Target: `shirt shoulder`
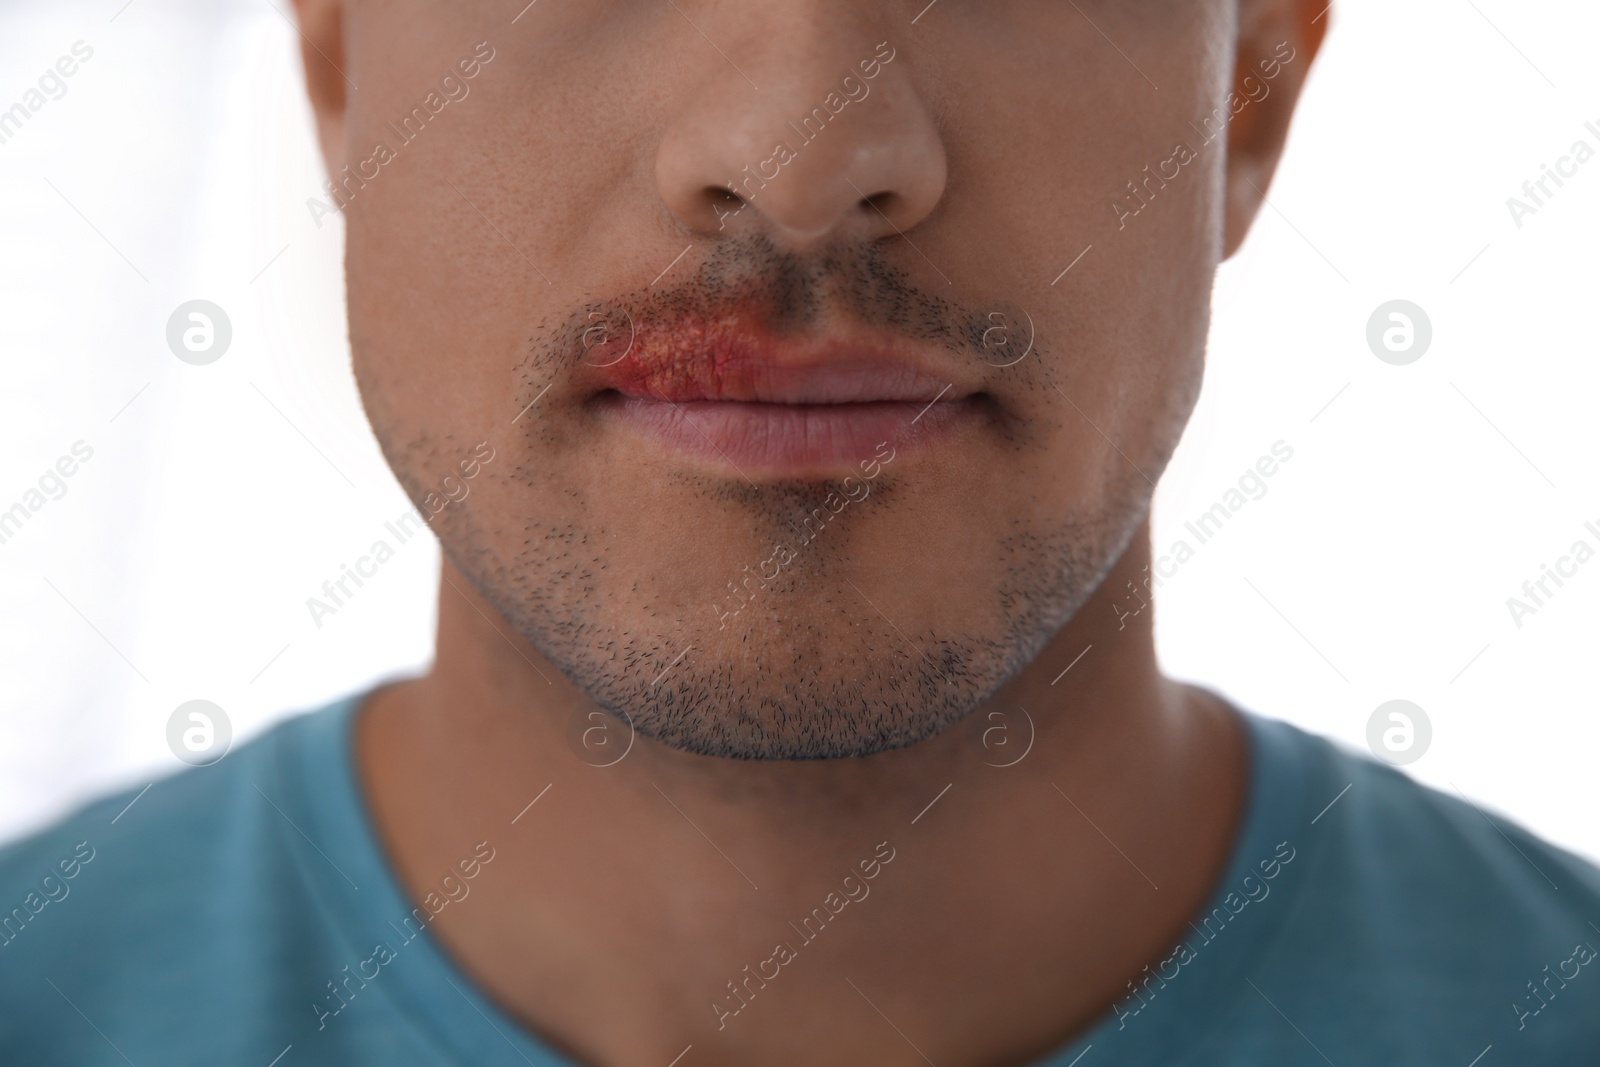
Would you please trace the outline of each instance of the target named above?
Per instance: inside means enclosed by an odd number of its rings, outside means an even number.
[[[354,957],[347,936],[324,906],[319,886],[340,877],[337,861],[320,850],[340,848],[317,828],[307,802],[300,748],[325,743],[350,707],[340,704],[284,721],[207,767],[195,768],[90,804],[52,827],[0,849],[0,1063],[96,1065],[131,1062],[269,1062],[316,1023],[312,1002]],[[415,1049],[398,1049],[356,1020],[318,1043],[330,1062],[359,1062],[345,1052],[390,1049],[393,1063],[437,1063]]]
[[[268,779],[284,736],[298,725],[289,722],[238,748],[217,765],[195,768],[92,802],[56,824],[0,849],[0,906],[6,917],[0,924],[0,957],[13,961],[37,956],[36,941],[70,910],[75,928],[86,933],[93,927],[121,926],[126,939],[161,927],[160,920],[180,912],[190,914],[194,889],[207,889],[233,879],[232,868],[243,855],[264,862],[264,824],[255,808],[241,803],[257,779]],[[123,924],[137,914],[152,921]],[[17,969],[13,966],[0,973],[3,982]],[[170,938],[175,930],[162,927],[162,937]],[[115,892],[102,887],[114,881]]]
[[[1257,989],[1241,991],[1261,1026],[1283,1030],[1284,1017],[1323,1033],[1317,1044],[1336,1062],[1358,1062],[1379,1052],[1384,1062],[1467,1062],[1492,1046],[1520,1064],[1595,1064],[1600,1060],[1600,873],[1596,866],[1459,794],[1430,788],[1389,766],[1282,723],[1260,722],[1263,748],[1296,749],[1309,791],[1296,828],[1283,830],[1304,853],[1295,875],[1299,882],[1253,967]]]
[[[1323,816],[1322,864],[1332,882],[1364,899],[1373,922],[1404,921],[1416,942],[1444,945],[1446,924],[1470,920],[1491,938],[1463,951],[1480,954],[1490,945],[1550,937],[1560,939],[1600,936],[1590,921],[1600,918],[1600,868],[1582,857],[1542,839],[1508,817],[1490,811],[1461,793],[1449,793],[1421,784],[1394,768],[1296,730],[1302,744],[1320,749],[1336,780],[1342,778],[1349,790]]]
[[[1396,769],[1283,722],[1243,713],[1250,753],[1247,801],[1229,859],[1209,899],[1169,950],[1139,973],[1100,1022],[1038,1067],[1066,1067],[1088,1053],[1123,1067],[1211,1067],[1239,1064],[1515,1063],[1522,1067],[1591,1067],[1600,1062],[1600,957],[1600,869],[1461,797],[1426,787]]]

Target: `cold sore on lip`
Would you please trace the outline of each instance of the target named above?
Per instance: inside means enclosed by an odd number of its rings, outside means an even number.
[[[913,346],[894,338],[825,336],[799,342],[732,319],[709,323],[685,319],[608,338],[588,349],[584,360],[596,389],[590,401],[602,415],[650,438],[667,451],[734,468],[742,475],[790,476],[851,468],[886,443],[898,451],[929,445],[946,436],[976,412],[982,398],[936,372]]]

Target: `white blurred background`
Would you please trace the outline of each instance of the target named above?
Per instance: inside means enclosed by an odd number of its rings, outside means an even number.
[[[1600,478],[1595,477],[1600,157],[1584,166],[1518,228],[1505,202],[1582,139],[1600,151],[1600,7],[1580,0],[1341,0],[1274,188],[1250,241],[1218,278],[1208,380],[1198,413],[1157,499],[1156,554],[1185,539],[1196,552],[1159,589],[1158,641],[1169,671],[1213,686],[1246,706],[1364,748],[1372,711],[1391,698],[1416,702],[1432,721],[1432,744],[1408,773],[1517,819],[1553,841],[1599,859],[1597,640],[1600,636],[1600,558],[1586,565],[1518,627],[1505,602],[1582,539],[1600,551]],[[0,513],[18,503],[79,442],[93,454],[0,548],[0,839],[18,835],[113,787],[136,787],[181,767],[166,745],[166,721],[180,703],[202,697],[226,709],[239,743],[277,719],[428,661],[439,551],[428,536],[414,539],[319,630],[304,603],[408,509],[361,416],[345,353],[338,218],[318,229],[304,205],[322,186],[286,0],[10,0],[0,11],[0,111],[18,102],[79,41],[93,53],[0,148]],[[219,303],[233,320],[233,346],[220,362],[197,368],[174,359],[164,340],[171,311],[195,297]],[[1433,322],[1432,348],[1407,367],[1380,362],[1365,341],[1369,316],[1394,298],[1417,303]],[[1294,454],[1205,545],[1185,530],[1281,440]]]

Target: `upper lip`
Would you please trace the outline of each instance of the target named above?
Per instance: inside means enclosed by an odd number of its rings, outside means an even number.
[[[957,400],[971,392],[931,363],[924,348],[892,336],[854,331],[808,339],[776,334],[758,324],[730,316],[708,320],[696,317],[653,323],[630,323],[628,331],[615,331],[603,344],[586,349],[582,361],[597,387],[628,396],[677,403],[712,401],[796,405],[832,405],[862,403],[926,403]]]

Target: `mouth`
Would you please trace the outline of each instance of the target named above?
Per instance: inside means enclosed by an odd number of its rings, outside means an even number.
[[[746,478],[825,476],[854,468],[891,448],[895,455],[932,447],[982,416],[992,399],[962,383],[960,368],[943,367],[918,347],[892,337],[827,337],[804,342],[772,336],[754,325],[726,320],[712,324],[686,323],[632,329],[591,348],[583,359],[595,389],[587,404],[601,418],[623,430],[640,435],[670,455]]]
[[[858,466],[878,455],[886,445],[896,454],[931,445],[975,413],[975,401],[968,397],[952,403],[863,402],[847,404],[790,404],[708,400],[673,402],[613,393],[600,395],[595,403],[605,415],[646,435],[668,450],[710,464],[725,464],[746,477],[821,475]]]

